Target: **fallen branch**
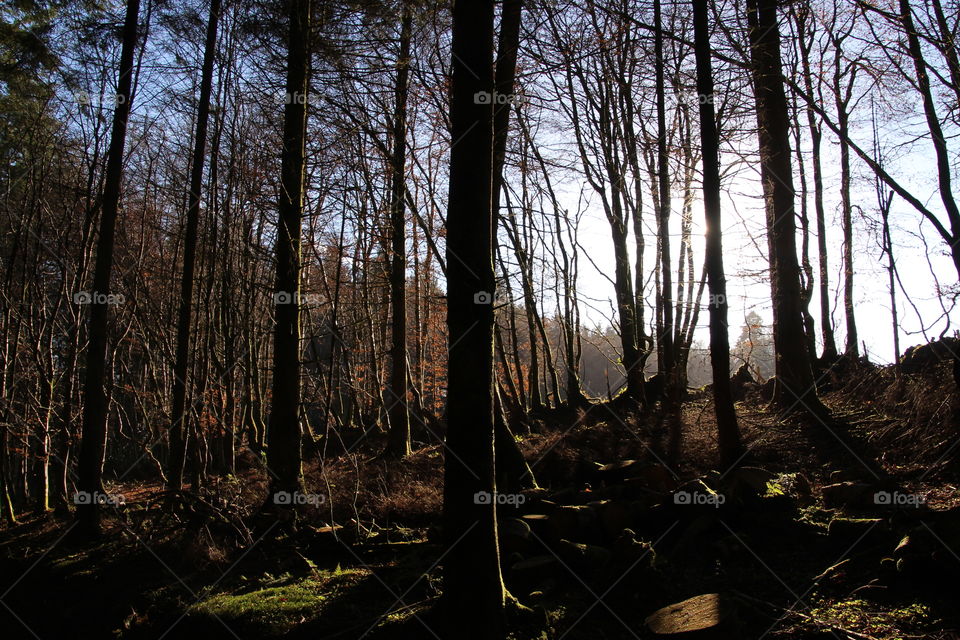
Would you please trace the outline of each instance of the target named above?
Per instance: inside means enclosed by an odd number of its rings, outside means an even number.
[[[804,613],[797,611],[792,608],[786,608],[776,604],[750,596],[738,591],[732,591],[738,596],[750,601],[766,605],[782,612],[783,614],[782,618],[788,615],[794,615],[818,626],[830,629],[832,631],[839,632],[857,640],[881,640],[876,637],[854,631]]]

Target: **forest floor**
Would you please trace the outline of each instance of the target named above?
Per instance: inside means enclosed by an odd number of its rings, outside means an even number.
[[[832,425],[812,425],[809,418],[779,416],[754,388],[736,405],[748,451],[743,467],[717,470],[713,407],[707,392],[693,394],[683,406],[683,460],[672,468],[662,462],[662,429],[649,418],[618,414],[608,404],[540,423],[518,439],[542,489],[524,491],[523,504],[507,506],[500,513],[504,576],[509,590],[534,611],[515,632],[515,638],[649,638],[658,637],[645,620],[659,609],[702,594],[718,594],[720,624],[709,638],[960,639],[960,484],[956,466],[960,401],[945,364],[911,376],[861,364],[824,376],[822,399],[835,418]],[[309,507],[296,527],[254,516],[266,493],[265,473],[251,452],[235,477],[213,482],[195,497],[171,495],[149,482],[109,486],[126,499],[108,518],[108,531],[99,545],[77,545],[68,535],[72,522],[46,513],[0,531],[0,634],[4,638],[116,638],[126,640],[173,638],[433,638],[431,608],[439,592],[443,551],[437,527],[441,505],[442,453],[439,445],[421,446],[409,459],[391,465],[376,457],[376,445],[369,443],[306,466],[306,486],[327,496],[321,505]]]

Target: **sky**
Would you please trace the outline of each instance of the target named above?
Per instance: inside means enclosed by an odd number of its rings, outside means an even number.
[[[948,326],[933,273],[943,287],[956,285],[957,277],[952,261],[944,253],[946,246],[931,225],[910,205],[895,196],[891,212],[895,256],[900,278],[916,308],[916,312],[897,286],[901,352],[912,345],[926,342],[920,327],[934,340]],[[765,220],[756,167],[749,166],[723,182],[724,258],[727,280],[731,342],[737,339],[745,316],[753,310],[770,323],[772,319],[769,284],[756,276],[767,267],[766,257]],[[859,338],[872,362],[888,363],[894,360],[893,337],[886,259],[881,255],[877,234],[871,232],[865,216],[879,221],[872,171],[856,157],[852,158],[854,219],[854,303]],[[825,136],[823,150],[827,237],[832,315],[838,349],[843,350],[846,334],[843,304],[842,239],[838,185],[839,165],[838,145]],[[602,300],[613,301],[613,287],[601,271],[613,278],[613,256],[609,228],[595,196],[584,216],[579,239],[597,267],[582,259],[578,289]],[[932,152],[925,152],[923,141],[891,167],[892,173],[936,213],[939,203]],[[698,184],[694,184],[697,200],[694,205],[694,239],[695,265],[699,276],[703,258],[704,219]],[[610,303],[597,305],[582,305],[584,324],[609,324]],[[679,249],[680,209],[682,202],[674,192],[671,226],[674,263]],[[812,191],[807,197],[811,228],[810,250],[815,279],[819,276]],[[819,282],[817,278],[810,310],[817,324],[818,348],[822,348],[819,323]],[[703,306],[694,339],[708,344],[708,318]],[[575,208],[576,184],[567,184],[566,195],[570,207]],[[650,250],[644,260],[649,270],[655,258]],[[800,210],[799,180],[795,174],[794,185],[798,193],[796,208]],[[956,329],[960,312],[948,314]],[[808,186],[813,191],[808,164]]]

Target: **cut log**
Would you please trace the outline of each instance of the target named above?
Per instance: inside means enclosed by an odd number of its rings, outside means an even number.
[[[677,638],[686,638],[708,639],[728,637],[722,629],[722,623],[726,621],[726,616],[721,605],[721,599],[718,593],[711,593],[696,596],[660,609],[646,618],[645,623],[649,630],[657,636],[667,636]]]

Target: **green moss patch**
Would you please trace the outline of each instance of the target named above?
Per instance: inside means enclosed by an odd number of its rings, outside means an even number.
[[[887,640],[904,640],[908,637],[916,637],[916,633],[928,630],[936,622],[928,606],[920,603],[911,603],[895,608],[880,608],[875,604],[859,598],[828,603],[824,603],[811,609],[810,615],[819,621]]]
[[[259,637],[279,637],[297,625],[317,617],[322,611],[325,604],[339,588],[354,582],[363,571],[350,569],[344,570],[338,568],[331,571],[317,572],[310,577],[242,593],[218,593],[188,608],[188,618],[200,623],[204,618],[217,624],[218,619],[232,628],[241,629],[254,633]]]

